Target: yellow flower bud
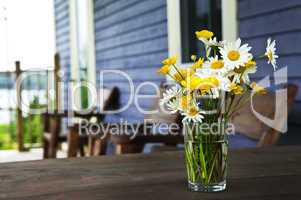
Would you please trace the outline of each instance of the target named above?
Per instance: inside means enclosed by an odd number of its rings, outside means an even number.
[[[212,36],[213,38],[214,33],[210,31],[206,30],[201,30],[203,31],[199,31],[195,32],[196,35],[198,39],[203,40],[201,39],[209,40]]]
[[[255,94],[266,94],[267,92],[265,88],[259,85],[255,82],[252,82],[254,83],[250,83],[252,84],[250,85],[253,90]]]
[[[195,62],[197,58],[196,55],[191,55],[191,60]]]
[[[170,70],[170,66],[169,65],[165,65],[161,67],[157,72],[160,74],[168,74]]]
[[[165,65],[175,65],[177,61],[177,56],[172,56],[174,57],[168,58],[162,61],[162,64]]]
[[[240,85],[233,83],[229,86],[230,93],[231,92],[232,92],[237,95],[239,95],[243,93],[243,89]]]
[[[199,58],[197,62],[196,62],[190,67],[193,69],[197,69],[202,67],[204,59],[203,58]]]

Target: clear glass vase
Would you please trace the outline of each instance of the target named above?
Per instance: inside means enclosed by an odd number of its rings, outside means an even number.
[[[206,124],[206,122],[200,123],[184,123],[184,129],[185,155],[187,174],[188,182],[188,186],[191,191],[214,192],[222,191],[226,189],[227,163],[228,145],[227,136],[225,133],[227,123],[223,120],[219,118],[217,121]]]

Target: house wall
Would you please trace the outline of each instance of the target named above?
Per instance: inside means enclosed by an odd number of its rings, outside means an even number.
[[[94,9],[96,56],[96,64],[97,70],[111,69],[121,70],[129,75],[134,81],[135,86],[145,81],[151,81],[158,84],[165,78],[156,75],[156,70],[162,59],[168,56],[166,0],[94,0]],[[246,42],[253,46],[253,52],[265,52],[265,47],[266,39],[271,36],[277,40],[278,52],[280,56],[278,62],[280,67],[288,65],[289,81],[301,86],[301,69],[299,65],[301,62],[301,23],[298,22],[301,17],[301,0],[238,0],[238,24],[239,36]],[[61,56],[61,65],[65,72],[65,78],[70,78],[70,65],[68,0],[55,0],[56,32],[56,42],[57,50]],[[129,97],[129,88],[125,78],[115,74],[106,74],[104,81],[105,85],[109,87],[116,86],[120,88],[121,92],[121,106],[126,104]],[[290,128],[296,129],[300,128],[301,106],[301,91],[299,91],[298,97],[289,120],[290,124]],[[109,117],[108,120],[118,120],[121,118],[125,118],[131,121],[143,120],[143,115],[139,113],[133,104],[130,108],[121,114]],[[272,67],[262,60],[257,63],[260,66],[258,75],[262,76],[273,73]],[[144,87],[141,94],[154,94],[154,89],[150,87]],[[151,103],[151,98],[140,102],[141,107],[145,108],[149,107]]]
[[[63,70],[64,76],[63,74],[62,79],[65,83],[66,82],[71,79],[70,78],[71,67],[70,66],[70,41],[69,10],[69,1],[67,0],[54,0],[55,22],[55,26],[56,32],[55,30],[56,38],[56,52],[59,53],[60,57],[60,63],[62,72]],[[67,88],[65,88],[64,95],[64,106],[66,107],[68,106],[67,95]]]
[[[168,56],[167,30],[166,0],[94,0],[95,18],[96,61],[97,70],[103,70],[108,69],[121,70],[129,75],[134,82],[135,88],[143,82],[150,81],[158,85],[164,78],[157,75],[156,71],[160,65],[161,60]],[[108,87],[117,86],[121,92],[120,105],[125,106],[130,98],[129,85],[125,77],[115,74],[105,74],[104,85]],[[131,104],[130,108],[115,116],[110,115],[107,119],[112,120],[118,120],[121,118],[131,121],[142,121],[143,115],[136,108],[134,104]],[[146,109],[150,107],[152,103],[152,97],[138,101],[141,108]],[[141,88],[140,94],[155,94],[154,87],[146,86]],[[96,78],[99,82],[99,77]]]
[[[70,72],[70,53],[69,34],[70,36],[69,27],[69,5],[68,1],[64,0],[55,0],[55,17],[56,37],[56,49],[59,54],[60,54],[61,68],[67,73],[66,76],[69,76]]]
[[[238,16],[239,36],[253,47],[252,51],[257,52],[265,52],[266,38],[271,37],[277,41],[277,51],[280,57],[278,60],[278,66],[281,67],[288,66],[288,76],[289,82],[294,83],[301,87],[301,70],[300,66],[301,60],[301,50],[300,46],[301,42],[301,25],[300,21],[301,15],[301,0],[291,0],[287,1],[279,0],[238,0]],[[301,126],[301,92],[299,88],[299,93],[295,104],[289,119],[289,132],[296,132]],[[259,68],[258,76],[263,76],[267,74],[272,74],[272,70],[271,66],[266,64],[265,60],[261,60],[258,64]]]

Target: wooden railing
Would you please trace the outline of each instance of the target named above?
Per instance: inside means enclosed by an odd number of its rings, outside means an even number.
[[[0,76],[3,82],[0,86],[2,91],[6,94],[9,105],[0,105],[0,112],[4,112],[8,113],[9,123],[9,128],[8,133],[14,136],[14,131],[15,131],[17,143],[17,148],[20,152],[26,150],[27,145],[32,146],[33,142],[32,135],[34,127],[33,120],[35,116],[29,112],[32,106],[46,107],[50,104],[54,104],[54,106],[58,106],[60,102],[59,99],[59,93],[58,80],[59,82],[58,71],[60,70],[59,57],[56,53],[54,60],[54,67],[42,69],[34,70],[24,70],[21,62],[16,60],[15,65],[15,71],[4,71],[0,72]],[[55,91],[55,95],[54,99],[50,99],[48,90],[51,88]],[[24,140],[25,134],[28,134],[26,137],[29,138],[29,144],[24,145]],[[17,82],[20,81],[20,77],[24,77],[24,76],[28,77],[23,80],[19,88]],[[25,109],[23,103],[21,102],[25,101],[29,107]],[[17,102],[13,105],[11,101],[15,98]],[[2,98],[4,98],[0,96],[0,103]],[[25,125],[28,128],[25,129]],[[26,124],[25,123],[24,124],[26,118]]]

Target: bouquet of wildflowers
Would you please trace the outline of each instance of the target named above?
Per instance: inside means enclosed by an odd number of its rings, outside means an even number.
[[[247,44],[243,44],[240,38],[234,42],[224,41],[218,41],[212,32],[205,30],[195,32],[197,38],[203,43],[204,49],[204,55],[200,57],[194,55],[190,56],[193,63],[189,68],[182,68],[177,65],[177,56],[166,59],[162,62],[163,66],[157,72],[161,74],[166,75],[176,83],[173,87],[164,92],[161,103],[166,105],[169,112],[173,113],[180,112],[183,116],[183,121],[185,133],[185,145],[186,165],[188,173],[188,180],[193,190],[197,190],[200,182],[202,188],[211,186],[223,181],[225,176],[226,166],[225,161],[227,160],[225,146],[227,143],[223,134],[224,130],[218,129],[220,134],[216,135],[211,135],[213,128],[206,132],[200,129],[197,125],[218,123],[220,125],[228,122],[232,115],[249,101],[252,94],[262,94],[266,93],[265,88],[250,80],[249,75],[256,73],[257,69],[256,59],[251,52],[251,47]],[[268,63],[272,65],[276,71],[276,61],[277,57],[276,52],[275,42],[268,38],[267,43],[266,52],[259,58],[266,58]],[[224,189],[225,185],[219,188]]]
[[[195,55],[191,55],[191,59],[194,63],[188,68],[182,68],[177,65],[177,57],[175,56],[162,61],[163,66],[158,71],[158,73],[169,76],[177,85],[166,91],[163,95],[162,104],[166,104],[168,110],[172,113],[179,111],[180,113],[184,115],[184,121],[202,122],[203,117],[204,119],[202,108],[196,105],[193,93],[196,93],[201,96],[210,95],[214,98],[218,98],[220,93],[223,92],[229,97],[237,95],[243,96],[244,93],[253,92],[257,94],[262,94],[266,92],[264,88],[260,86],[255,82],[250,82],[249,75],[256,73],[257,67],[255,58],[251,52],[250,53],[251,47],[247,44],[242,44],[241,39],[237,39],[235,42],[223,41],[217,41],[217,40],[213,33],[207,30],[196,31],[197,38],[204,44],[205,56],[199,58]],[[266,57],[268,62],[276,69],[276,60],[278,57],[276,53],[275,41],[268,39],[267,43],[266,52],[260,57]],[[225,112],[229,114],[233,113],[239,105],[237,104],[230,107],[229,106]]]

